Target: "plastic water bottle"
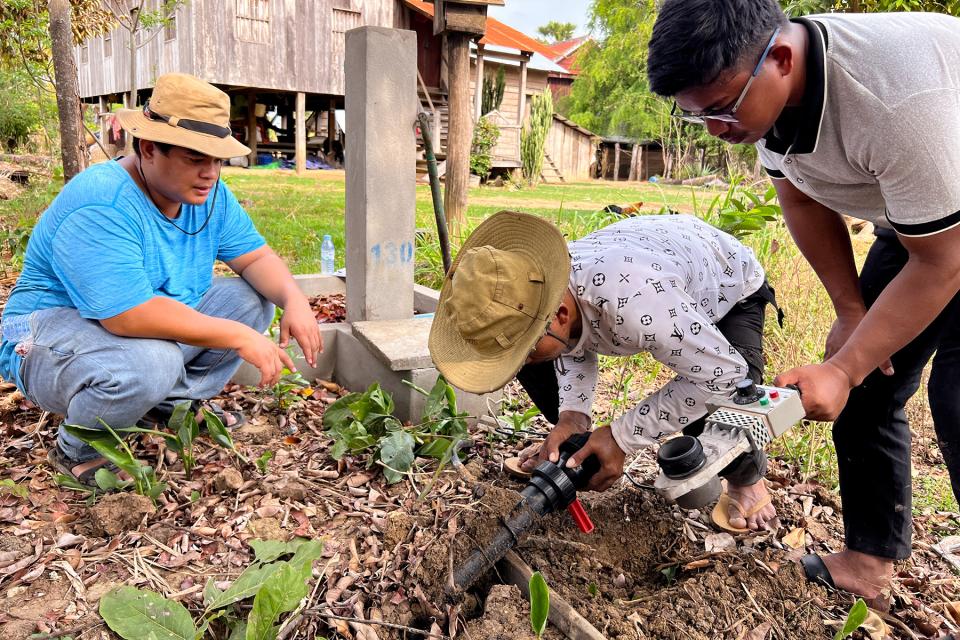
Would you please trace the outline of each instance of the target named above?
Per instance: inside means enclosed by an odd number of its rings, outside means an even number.
[[[324,234],[321,246],[321,274],[325,274],[330,275],[334,273],[335,269],[335,247],[331,237],[329,234]]]

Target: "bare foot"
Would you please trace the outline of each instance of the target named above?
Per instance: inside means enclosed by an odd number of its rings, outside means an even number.
[[[870,600],[879,601],[887,597],[894,564],[892,560],[847,549],[841,552],[823,556],[822,560],[830,573],[835,585],[839,589],[862,596],[871,607]]]
[[[728,513],[729,522],[731,526],[738,528],[747,528],[751,530],[767,529],[776,517],[776,509],[770,501],[770,496],[762,479],[752,485],[738,485],[727,482],[727,492],[731,502]],[[759,504],[763,506],[758,509]]]

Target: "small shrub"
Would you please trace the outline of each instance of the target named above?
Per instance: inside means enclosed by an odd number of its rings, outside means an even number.
[[[470,162],[470,171],[485,180],[489,174],[492,166],[492,150],[496,146],[500,133],[499,127],[487,118],[481,117],[474,128]]]

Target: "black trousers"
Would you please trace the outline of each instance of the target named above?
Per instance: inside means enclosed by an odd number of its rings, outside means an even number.
[[[923,368],[933,355],[933,365],[928,387],[929,403],[940,448],[950,475],[954,494],[960,498],[960,396],[957,385],[960,380],[960,298],[958,294],[920,335],[891,358],[895,373],[889,377],[876,370],[851,392],[848,403],[834,424],[833,434],[838,460],[846,544],[849,549],[891,559],[902,559],[910,556],[912,528],[911,483],[911,436],[904,408],[907,401],[919,388]],[[878,229],[860,276],[860,288],[868,308],[906,264],[909,255],[892,230]]]
[[[738,351],[747,363],[749,377],[757,383],[762,382],[764,363],[762,339],[766,304],[771,303],[776,305],[773,289],[765,282],[758,291],[738,303],[716,324],[721,333]],[[517,373],[517,379],[546,419],[552,424],[556,424],[559,418],[559,387],[555,369],[556,361],[527,364]],[[763,451],[742,454],[719,474],[735,485],[750,485],[760,480],[766,474],[767,458]],[[687,425],[682,432],[687,435],[698,436],[705,428],[705,415]]]

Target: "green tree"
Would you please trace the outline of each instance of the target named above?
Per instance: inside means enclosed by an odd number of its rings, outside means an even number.
[[[538,27],[537,31],[545,41],[554,43],[570,39],[572,38],[576,27],[575,23],[554,21],[552,20],[545,25]]]
[[[780,2],[788,15],[797,16],[818,13],[836,12],[863,13],[910,11],[916,11],[945,13],[956,16],[960,16],[960,0],[790,0]]]

